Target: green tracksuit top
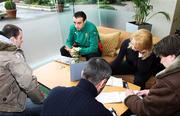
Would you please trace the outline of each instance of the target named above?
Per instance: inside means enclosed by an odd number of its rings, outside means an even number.
[[[73,25],[71,25],[69,35],[65,45],[69,47],[69,48],[73,48],[72,47],[75,42],[80,48],[80,55],[85,55],[97,52],[98,50],[98,44],[99,36],[96,26],[92,23],[88,21],[86,21],[82,29],[81,30],[77,30],[75,26]]]

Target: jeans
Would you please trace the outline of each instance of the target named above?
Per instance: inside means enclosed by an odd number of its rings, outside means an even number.
[[[39,116],[41,112],[42,106],[42,104],[35,104],[28,98],[26,102],[26,106],[24,111],[22,112],[0,112],[0,116]]]

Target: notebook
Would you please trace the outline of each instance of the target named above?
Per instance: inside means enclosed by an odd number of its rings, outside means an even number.
[[[87,64],[87,60],[86,62],[82,62],[73,64],[70,64],[70,80],[73,81],[77,81],[81,79],[81,72],[85,67]]]
[[[70,57],[63,56],[59,56],[55,58],[54,59],[54,60],[61,63],[68,64],[69,65],[74,63],[74,59]]]

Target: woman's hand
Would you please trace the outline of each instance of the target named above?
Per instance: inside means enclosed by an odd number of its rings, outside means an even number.
[[[126,89],[125,93],[126,97],[131,96],[129,95],[134,95],[135,94],[133,90],[129,89]]]
[[[137,95],[140,96],[147,96],[149,94],[149,90],[142,90],[138,92]]]

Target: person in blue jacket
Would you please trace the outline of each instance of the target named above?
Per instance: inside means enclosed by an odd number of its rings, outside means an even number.
[[[50,94],[49,95],[45,101],[43,107],[41,114],[41,116],[67,116],[71,115],[76,116],[85,116],[89,115],[94,116],[98,115],[101,116],[112,116],[111,112],[107,109],[106,109],[102,103],[98,102],[95,98],[102,90],[105,86],[111,74],[111,69],[109,65],[104,59],[95,57],[88,60],[87,66],[83,69],[83,70],[81,74],[82,79],[80,81],[77,85],[78,86],[70,87],[57,87],[51,90]]]
[[[62,56],[73,57],[74,53],[77,52],[79,53],[79,55],[86,57],[86,60],[90,59],[92,57],[97,57],[101,56],[101,51],[99,50],[98,43],[100,41],[99,36],[99,34],[95,25],[92,23],[86,20],[86,15],[83,11],[79,11],[75,13],[73,19],[74,23],[75,24],[71,25],[69,35],[67,40],[65,44],[65,46],[61,47],[60,51]]]

